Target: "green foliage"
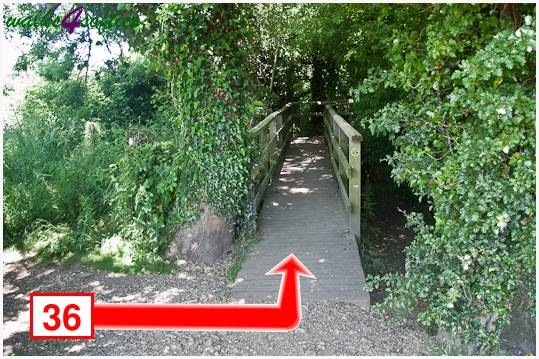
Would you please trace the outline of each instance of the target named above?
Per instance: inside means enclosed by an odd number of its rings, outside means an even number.
[[[101,120],[106,124],[110,125],[115,124],[124,128],[130,124],[142,125],[148,125],[154,120],[160,103],[158,99],[154,99],[156,92],[165,87],[166,83],[163,78],[154,71],[148,69],[147,63],[140,59],[133,61],[127,61],[123,59],[109,63],[108,67],[101,69],[97,74],[99,90],[103,97],[101,106],[99,106],[101,113],[105,113],[107,116],[101,116]]]
[[[381,230],[376,223],[375,204],[374,193],[372,183],[367,176],[364,180],[361,199],[361,241],[359,241],[358,245],[362,260],[362,264],[366,273],[371,274],[380,274],[386,269],[383,261],[377,253],[372,247],[376,240],[381,235]]]
[[[58,89],[55,84],[48,84],[34,90],[28,94],[27,99],[20,111],[21,122],[5,129],[4,136],[4,186],[6,190],[4,197],[4,233],[7,244],[23,243],[21,237],[24,233],[32,230],[33,223],[38,219],[52,224],[69,223],[76,226],[79,215],[90,216],[92,212],[89,207],[98,212],[103,210],[103,198],[108,168],[116,154],[117,149],[107,143],[101,138],[95,138],[91,147],[84,145],[84,121],[73,116],[68,121],[62,111],[73,112],[62,100],[71,101],[71,94],[67,90],[64,97],[60,96],[54,97],[54,92]],[[78,83],[65,83],[68,90],[72,87],[79,89]]]
[[[115,218],[124,222],[132,238],[136,238],[147,260],[160,255],[171,236],[167,235],[176,225],[196,219],[197,208],[202,203],[208,204],[224,216],[233,225],[247,222],[241,220],[252,210],[243,206],[248,195],[249,173],[253,158],[251,141],[246,132],[259,104],[253,95],[257,90],[244,68],[247,55],[244,39],[246,35],[246,9],[230,5],[197,5],[169,4],[148,9],[148,14],[155,22],[145,24],[145,28],[133,43],[156,63],[156,67],[168,80],[170,86],[159,93],[168,105],[160,108],[158,123],[153,127],[155,133],[159,132],[159,141],[140,144],[126,154],[114,167],[116,192],[112,197],[113,204],[119,209]]]
[[[247,131],[252,120],[263,107],[257,96],[265,92],[250,78],[249,53],[245,40],[249,32],[247,25],[254,21],[250,7],[230,5],[185,5],[169,4],[160,6],[118,6],[115,11],[130,11],[141,14],[142,26],[129,36],[132,47],[153,64],[151,71],[144,64],[123,59],[109,63],[88,80],[87,72],[83,81],[72,80],[74,69],[89,69],[76,49],[98,44],[85,33],[77,34],[79,46],[72,42],[59,42],[54,51],[53,46],[58,40],[53,30],[39,35],[39,43],[21,58],[20,71],[35,67],[47,83],[28,98],[22,110],[23,125],[13,127],[13,131],[21,133],[19,142],[28,142],[35,148],[27,157],[15,140],[7,142],[6,148],[13,153],[5,164],[15,163],[18,155],[31,163],[25,171],[45,172],[48,179],[64,183],[60,189],[30,186],[33,175],[8,175],[8,180],[29,192],[11,193],[5,208],[9,212],[7,229],[14,242],[23,242],[19,235],[43,220],[53,226],[66,223],[71,229],[78,228],[75,238],[85,238],[93,220],[101,223],[105,233],[84,240],[91,244],[81,252],[107,246],[103,240],[118,236],[115,247],[126,261],[153,263],[161,260],[160,255],[176,226],[195,220],[201,203],[206,203],[225,216],[229,223],[241,230],[252,225],[252,210],[249,205],[249,172],[255,155]],[[78,159],[88,149],[95,149],[101,141],[105,150],[113,151],[106,161],[86,165]],[[31,125],[32,130],[46,132],[51,146],[42,153],[36,149],[43,148],[40,134],[30,137],[21,129]],[[82,192],[80,186],[90,180],[88,173],[95,173],[100,181],[91,181],[96,187]],[[41,7],[18,6],[24,15],[43,11]],[[60,205],[38,197],[61,193]],[[83,203],[81,211],[67,211],[68,203]],[[109,31],[103,34],[104,41],[125,36]],[[59,254],[70,251],[73,241],[65,239],[65,249],[52,251]],[[53,118],[50,127],[39,127],[42,118]],[[87,10],[98,15],[102,7],[91,5]],[[69,156],[78,158],[71,166],[64,166]],[[67,131],[69,135],[55,136],[57,131]],[[51,207],[69,215],[55,214]],[[39,162],[31,158],[43,155]],[[23,194],[30,198],[14,198]]]
[[[142,63],[135,61],[129,65],[122,63],[114,70],[104,70],[101,76],[86,83],[77,79],[48,79],[28,92],[23,103],[16,113],[16,121],[4,130],[4,237],[6,246],[14,245],[25,250],[35,250],[45,257],[63,257],[76,253],[80,254],[98,250],[103,239],[118,227],[110,219],[111,176],[110,168],[127,150],[127,130],[117,126],[129,121],[129,117],[118,117],[118,113],[129,115],[125,110],[126,103],[149,121],[155,116],[150,102],[154,83],[148,79],[156,79],[155,73],[148,72]],[[141,122],[135,116],[133,122]]]
[[[361,198],[361,236],[362,242],[366,243],[367,245],[371,244],[380,233],[380,230],[375,223],[376,218],[375,211],[375,203],[373,186],[368,176],[364,180]]]
[[[170,141],[141,144],[125,153],[111,168],[113,179],[114,190],[109,199],[111,205],[114,209],[113,214],[114,221],[119,224],[122,236],[135,243],[137,247],[136,253],[143,257],[134,259],[151,262],[159,259],[160,254],[172,236],[170,232],[177,225],[196,219],[198,204],[196,200],[198,192],[187,190],[195,188],[199,178],[194,177],[191,172],[184,170],[187,166],[186,159],[180,155],[183,152]]]
[[[432,7],[424,28],[418,29],[425,36],[420,43],[406,31],[396,32],[388,39],[394,46],[387,56],[390,69],[372,72],[355,93],[358,98],[368,93],[385,91],[388,87],[398,89],[402,94],[399,100],[388,104],[373,116],[361,120],[373,133],[387,135],[397,150],[387,158],[392,167],[392,176],[398,183],[407,182],[417,195],[428,198],[434,212],[435,223],[428,226],[419,215],[409,215],[408,221],[416,233],[416,239],[406,251],[406,274],[388,274],[382,278],[388,285],[388,297],[380,308],[388,310],[414,309],[418,304],[423,304],[417,321],[447,329],[466,344],[478,345],[482,348],[495,347],[499,333],[509,320],[511,302],[519,287],[524,286],[528,289],[530,303],[535,303],[535,92],[535,16],[522,16],[523,25],[515,31],[495,7],[488,5],[451,6],[437,5]],[[379,279],[371,282],[375,287]]]

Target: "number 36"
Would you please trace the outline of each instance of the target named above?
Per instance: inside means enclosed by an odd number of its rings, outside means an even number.
[[[71,331],[77,330],[81,324],[81,320],[79,315],[75,313],[70,313],[70,310],[80,311],[80,307],[75,304],[70,304],[65,307],[62,317],[65,328]],[[60,309],[58,305],[54,304],[49,304],[44,307],[44,312],[49,314],[51,321],[42,323],[47,330],[52,331],[56,330],[60,327],[62,323],[59,317]],[[74,323],[72,326],[70,323],[70,319],[74,319]]]

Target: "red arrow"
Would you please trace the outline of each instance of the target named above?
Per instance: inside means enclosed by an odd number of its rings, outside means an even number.
[[[95,327],[99,329],[164,329],[187,330],[265,331],[287,331],[295,329],[301,321],[301,300],[299,276],[315,278],[312,274],[297,258],[294,254],[290,254],[265,275],[283,274],[277,304],[230,304],[216,305],[196,304],[192,305],[180,304],[112,304],[96,303],[93,312]]]

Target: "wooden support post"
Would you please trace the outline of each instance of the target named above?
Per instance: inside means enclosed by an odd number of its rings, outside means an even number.
[[[269,140],[271,141],[276,135],[277,129],[277,125],[276,120],[274,120],[270,122],[268,126],[269,132]]]
[[[350,205],[351,203],[350,218],[350,222],[352,231],[358,239],[360,239],[361,229],[361,137],[354,135],[349,138],[349,146],[348,156],[351,169],[351,175],[348,181],[349,186],[348,190]]]
[[[338,141],[338,146],[342,151],[345,147],[345,141],[348,141],[348,139],[343,131],[339,128],[338,129],[337,137]],[[343,179],[344,181],[343,181],[346,185],[348,181],[345,180],[344,179],[348,177],[345,169],[345,165],[341,159],[339,158],[338,164],[339,166],[339,173]],[[344,189],[347,190],[349,189]]]
[[[247,131],[253,136],[258,136],[259,147],[261,151],[260,157],[258,163],[254,165],[250,172],[254,187],[252,193],[254,207],[258,211],[260,207],[264,193],[270,182],[272,177],[279,168],[278,164],[281,162],[284,155],[284,151],[292,134],[292,108],[295,103],[289,103],[279,110],[274,112],[267,116],[255,126]]]
[[[283,128],[283,133],[288,133],[289,130],[290,132],[293,126],[291,121],[292,113],[292,108],[290,107],[283,113],[283,117],[282,120],[286,127],[287,128]],[[285,145],[286,139],[287,136],[283,136],[283,145]]]
[[[268,169],[272,167],[273,162],[275,159],[275,147],[279,148],[278,147],[279,143],[278,145],[277,130],[277,124],[276,117],[274,120],[270,122],[268,126],[269,132],[269,136],[268,149],[269,153],[268,160]]]
[[[277,136],[277,148],[281,149],[283,140],[284,135],[283,126],[284,118],[284,114],[283,116],[282,114],[278,116],[276,120]]]
[[[260,130],[259,139],[259,144],[261,149],[264,149],[265,147],[268,143],[269,142],[268,137],[268,132],[267,128],[261,131]],[[269,164],[265,161],[260,163],[261,171],[261,172],[265,172],[267,169],[267,165]]]
[[[276,128],[279,129],[282,127],[283,121],[283,116],[284,116],[283,114],[279,114],[276,118]]]

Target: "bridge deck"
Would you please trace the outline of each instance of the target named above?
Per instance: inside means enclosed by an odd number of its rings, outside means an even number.
[[[293,253],[309,268],[317,279],[301,277],[302,301],[315,301],[324,300],[356,303],[367,308],[369,304],[369,296],[364,287],[365,283],[364,276],[356,242],[348,227],[348,218],[336,180],[332,172],[328,150],[322,138],[316,137],[304,137],[293,140],[287,150],[282,169],[267,190],[259,219],[259,236],[263,240],[253,247],[237,278],[232,294],[234,300],[244,299],[246,303],[275,301],[279,288],[280,276],[265,276],[264,274],[287,255]]]

